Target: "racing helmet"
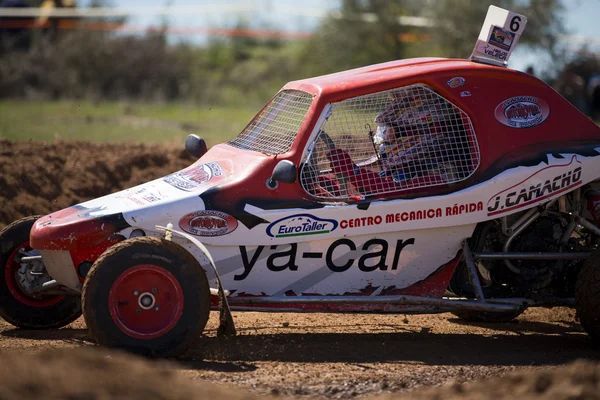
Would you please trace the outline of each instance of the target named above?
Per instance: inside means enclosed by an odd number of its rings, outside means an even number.
[[[422,141],[423,136],[429,135],[433,132],[435,116],[440,114],[436,112],[436,105],[428,101],[425,94],[418,87],[412,88],[408,87],[389,92],[391,102],[384,111],[375,118],[377,128],[373,138],[374,144],[384,168],[388,168],[400,165],[409,160],[411,154]]]

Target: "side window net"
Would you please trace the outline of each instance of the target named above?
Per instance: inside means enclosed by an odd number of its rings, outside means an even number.
[[[466,179],[478,168],[480,160],[479,148],[471,121],[467,114],[426,85],[417,84],[353,98],[332,104],[332,109],[310,151],[305,158],[301,173],[301,184],[308,193],[318,198],[339,201],[363,196],[399,193],[425,187],[455,183]]]
[[[312,95],[305,92],[293,90],[285,90],[278,93],[237,137],[227,144],[238,148],[260,152],[270,155],[282,154],[290,150],[292,144],[307,114],[313,99]]]

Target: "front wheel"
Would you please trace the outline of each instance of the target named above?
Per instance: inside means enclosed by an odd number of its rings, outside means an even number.
[[[0,316],[9,323],[18,327],[28,329],[42,329],[59,328],[72,322],[81,315],[81,303],[79,295],[50,295],[41,294],[33,295],[31,289],[51,279],[44,267],[42,261],[22,262],[22,256],[34,256],[40,254],[29,246],[29,236],[31,228],[39,216],[30,216],[17,221],[4,228],[0,233]]]
[[[181,354],[199,338],[208,320],[210,308],[210,290],[205,272],[196,259],[180,246],[170,241],[149,237],[140,237],[124,241],[111,248],[95,262],[84,283],[82,299],[85,320],[92,336],[100,345],[119,348],[135,353],[155,357],[175,356]]]

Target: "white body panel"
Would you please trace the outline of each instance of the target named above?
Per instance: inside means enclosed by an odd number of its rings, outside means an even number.
[[[336,295],[362,294],[365,288],[374,296],[389,288],[401,289],[423,280],[455,257],[461,247],[462,238],[471,236],[475,225],[464,225],[455,227],[389,233],[376,235],[361,235],[349,238],[319,240],[281,245],[225,247],[217,246],[207,246],[215,262],[224,286],[235,295],[299,296],[303,294]]]

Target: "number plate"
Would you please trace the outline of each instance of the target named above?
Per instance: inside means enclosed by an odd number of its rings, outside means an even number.
[[[470,59],[497,65],[506,66],[512,52],[516,46],[519,38],[525,27],[527,20],[525,16],[494,6],[490,6],[476,44]]]

